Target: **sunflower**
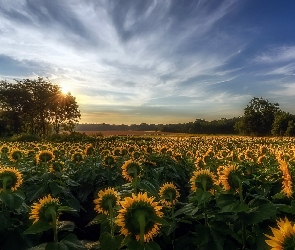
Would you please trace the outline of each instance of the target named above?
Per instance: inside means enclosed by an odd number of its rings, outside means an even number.
[[[41,219],[45,219],[51,222],[52,218],[50,213],[47,212],[52,209],[56,212],[57,216],[56,217],[57,220],[59,216],[58,208],[59,210],[60,204],[59,199],[57,198],[52,198],[50,194],[46,197],[46,196],[40,199],[38,203],[33,203],[33,205],[31,208],[30,216],[29,219],[34,219],[34,220],[33,224],[40,220]]]
[[[84,157],[83,153],[78,151],[79,152],[75,152],[71,155],[71,159],[72,161],[77,163],[83,161]]]
[[[227,166],[223,166],[223,167],[219,176],[221,184],[222,184],[224,189],[227,191],[231,190],[235,190],[239,188],[240,186],[240,172],[238,168],[239,167],[234,165],[231,165]]]
[[[172,183],[166,183],[161,186],[159,191],[159,195],[161,198],[160,202],[163,204],[163,206],[170,207],[171,207],[176,204],[177,201],[180,196],[180,194],[176,186],[171,182]]]
[[[95,199],[94,202],[96,204],[94,210],[98,212],[99,213],[110,214],[110,209],[113,209],[116,205],[120,205],[119,200],[120,200],[119,193],[112,188],[107,188],[107,189],[99,191],[98,196],[99,197]]]
[[[132,156],[135,160],[136,159],[140,158],[141,154],[142,153],[138,151],[134,151],[132,152]]]
[[[88,145],[87,145],[84,151],[84,154],[90,156],[88,155],[93,155],[94,153],[94,148],[92,144]]]
[[[22,151],[16,148],[14,149],[10,152],[9,157],[10,161],[14,162],[18,162],[22,157],[23,153]]]
[[[5,145],[4,144],[1,148],[1,153],[3,154],[7,154],[9,151],[9,147]]]
[[[122,205],[122,209],[120,210],[116,220],[117,225],[121,227],[120,233],[126,236],[130,235],[135,236],[136,240],[143,242],[148,242],[153,239],[154,236],[157,235],[160,229],[160,224],[157,219],[158,218],[163,216],[163,212],[161,212],[162,206],[159,206],[157,202],[154,201],[155,197],[148,197],[146,193],[138,193],[138,195],[132,194],[132,197],[127,197],[119,203]]]
[[[23,181],[22,176],[22,175],[19,171],[14,168],[10,167],[1,167],[0,170],[0,184],[2,184],[2,189],[0,189],[0,192],[4,191],[5,193],[7,189],[11,189],[9,190],[14,191],[19,187],[20,187]]]
[[[198,189],[196,188],[201,188],[205,191],[212,189],[214,185],[216,182],[216,178],[214,174],[207,169],[202,169],[204,170],[198,170],[193,172],[193,175],[190,180],[191,188],[191,190],[195,192]]]
[[[122,168],[122,176],[128,181],[132,181],[137,175],[137,177],[140,176],[141,167],[138,163],[131,160],[126,160],[128,161],[125,161],[121,168]]]
[[[270,239],[264,241],[273,248],[270,249],[274,250],[291,249],[295,249],[295,225],[292,226],[290,222],[286,217],[285,220],[279,219],[281,220],[277,221],[278,228],[274,228],[270,227],[274,236],[272,236],[265,234],[265,236]]]
[[[107,166],[111,167],[115,164],[116,160],[115,156],[109,155],[108,155],[104,157],[102,161],[103,161],[103,165],[106,166]]]
[[[279,159],[278,160],[278,161],[280,165],[280,170],[281,170],[283,174],[283,179],[282,184],[283,188],[282,191],[286,196],[290,198],[293,194],[293,185],[292,180],[288,166],[287,162],[283,160]]]
[[[47,150],[43,150],[36,156],[36,160],[37,164],[40,163],[44,163],[49,162],[55,158],[53,153],[51,151]]]

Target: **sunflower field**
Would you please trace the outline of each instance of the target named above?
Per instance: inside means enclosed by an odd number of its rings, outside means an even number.
[[[118,137],[110,136],[93,138],[92,142],[66,142],[62,143],[42,142],[0,142],[0,249],[7,250],[51,250],[100,249],[105,250],[128,249],[132,250],[187,249],[234,249],[295,249],[295,203],[294,199],[295,159],[295,138],[210,136],[172,137]]]

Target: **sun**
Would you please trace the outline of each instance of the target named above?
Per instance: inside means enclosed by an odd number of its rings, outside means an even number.
[[[62,86],[61,87],[61,92],[66,95],[67,94],[70,92],[69,89],[69,87],[65,85],[64,85]]]

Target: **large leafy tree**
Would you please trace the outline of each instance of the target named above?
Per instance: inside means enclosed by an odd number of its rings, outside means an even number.
[[[80,113],[75,98],[69,93],[65,95],[61,92],[60,86],[54,84],[47,79],[40,77],[33,79],[16,80],[12,83],[5,81],[0,81],[0,112],[2,123],[0,124],[6,124],[6,131],[13,133],[18,133],[23,132],[40,135],[47,135],[54,131],[58,133],[61,127],[67,128],[68,127],[72,128],[73,124],[77,123],[80,118]],[[9,126],[10,124],[14,124],[14,126]]]
[[[290,124],[291,127],[289,128],[288,135],[292,134],[292,120],[294,123],[295,119],[294,115],[284,111],[280,111],[276,113],[274,119],[272,126],[272,130],[271,131],[272,135],[277,136],[282,136],[287,135],[287,130]]]
[[[272,127],[275,117],[276,113],[280,111],[279,104],[277,103],[271,103],[267,100],[261,97],[260,98],[254,97],[247,106],[244,110],[244,115],[239,122],[238,126],[236,125],[241,132],[248,135],[257,135],[262,136],[271,134]]]

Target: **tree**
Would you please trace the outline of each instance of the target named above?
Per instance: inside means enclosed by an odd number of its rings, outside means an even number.
[[[279,103],[271,103],[267,100],[260,97],[261,98],[254,97],[247,106],[244,110],[244,116],[242,120],[243,124],[239,124],[239,127],[243,128],[245,134],[262,136],[271,134],[272,125],[276,114],[279,110]]]
[[[288,136],[295,136],[295,122],[294,120],[290,120],[289,119],[288,124],[285,135]]]
[[[274,119],[272,126],[272,130],[271,131],[272,135],[277,136],[282,136],[286,135],[286,132],[289,125],[289,121],[291,121],[295,120],[293,115],[287,112],[284,111],[280,111],[276,113]]]
[[[18,124],[13,128],[5,127],[13,133],[27,132],[25,133],[36,134],[42,136],[50,134],[53,130],[57,133],[59,133],[61,127],[69,128],[73,128],[73,124],[77,123],[80,118],[80,113],[75,98],[69,93],[66,95],[62,94],[60,86],[52,83],[47,79],[43,79],[41,76],[36,79],[15,80],[15,83],[9,83],[6,81],[0,81],[0,110],[1,118],[6,122],[4,124]],[[20,121],[22,122],[15,123],[15,121]]]

